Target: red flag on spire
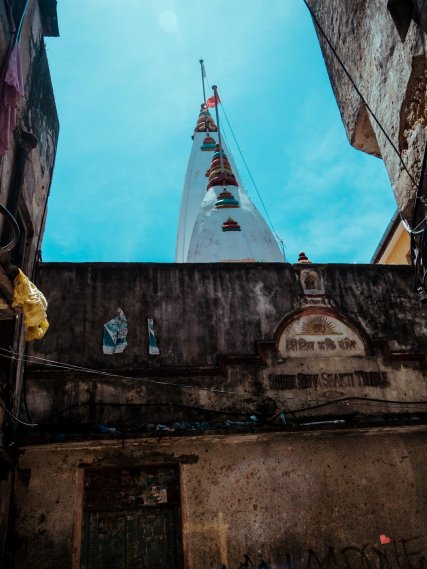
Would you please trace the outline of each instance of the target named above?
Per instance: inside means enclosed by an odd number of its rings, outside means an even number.
[[[213,108],[216,106],[215,95],[213,95],[206,100],[206,107],[209,108]],[[217,103],[219,103],[221,102],[218,92],[217,95]]]

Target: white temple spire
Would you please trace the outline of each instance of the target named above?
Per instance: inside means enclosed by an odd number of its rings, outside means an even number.
[[[272,232],[261,215],[244,190],[231,156],[221,139],[218,127],[210,115],[206,104],[202,106],[193,137],[193,142],[184,185],[178,229],[176,256],[176,262],[285,262],[284,257]],[[219,100],[215,86],[214,95],[208,101],[213,99],[216,108]]]
[[[194,132],[192,136],[193,142],[188,163],[184,184],[182,196],[178,227],[176,249],[176,262],[180,263],[187,262],[188,250],[192,232],[200,206],[206,194],[207,180],[206,174],[211,165],[212,155],[215,145],[218,140],[217,131],[217,127],[212,117],[203,103],[200,112]],[[232,164],[238,180],[239,176],[232,161]]]

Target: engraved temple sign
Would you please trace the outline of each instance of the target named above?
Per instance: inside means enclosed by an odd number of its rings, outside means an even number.
[[[355,328],[349,325],[331,311],[317,310],[312,309],[308,311],[303,311],[286,325],[279,340],[278,348],[281,355],[288,358],[327,357],[346,357],[366,355],[365,344]]]

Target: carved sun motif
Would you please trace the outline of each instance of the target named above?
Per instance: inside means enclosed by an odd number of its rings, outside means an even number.
[[[303,322],[302,325],[302,334],[307,335],[340,335],[340,332],[337,331],[333,323],[324,316],[319,315],[307,317]]]

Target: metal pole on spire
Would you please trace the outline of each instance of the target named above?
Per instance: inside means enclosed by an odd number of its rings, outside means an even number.
[[[203,60],[202,57],[199,61],[201,68],[202,83],[203,93],[203,101],[205,104],[206,106],[206,100],[205,83],[206,73]]]
[[[205,128],[208,133],[208,113],[206,101],[206,97],[205,84],[206,73],[203,59],[201,58],[199,61],[201,68],[202,83],[203,93],[204,110],[205,114]]]
[[[224,163],[223,159],[222,142],[221,137],[220,126],[218,110],[218,102],[217,86],[213,84],[212,88],[214,92],[215,109],[216,115],[216,119],[218,132],[218,136],[219,150],[220,156],[221,174],[224,175]]]

